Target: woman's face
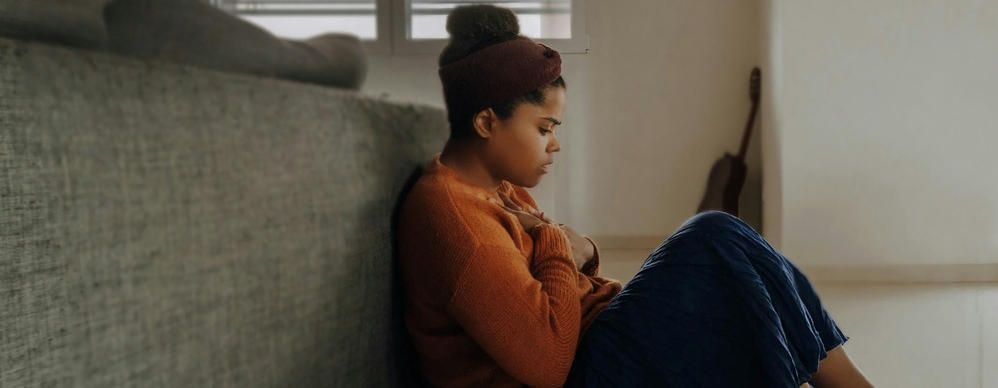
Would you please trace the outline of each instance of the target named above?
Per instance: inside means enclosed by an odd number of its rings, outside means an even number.
[[[535,187],[550,169],[554,154],[561,149],[556,136],[558,126],[562,121],[565,102],[565,89],[561,87],[549,87],[544,90],[544,103],[540,105],[529,103],[521,103],[515,109],[511,117],[493,122],[493,129],[486,145],[487,160],[493,173],[496,177],[524,187]]]

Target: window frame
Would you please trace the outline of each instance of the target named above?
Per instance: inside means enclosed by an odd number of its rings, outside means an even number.
[[[447,44],[448,39],[424,39],[414,40],[408,38],[408,10],[410,0],[377,0],[391,3],[390,7],[391,20],[390,27],[391,47],[390,51],[392,55],[412,55],[439,54]],[[586,54],[589,50],[589,37],[586,22],[585,0],[571,0],[571,23],[572,37],[567,39],[535,39],[535,41],[547,45],[563,54]],[[379,23],[379,38],[381,32]]]
[[[368,54],[373,55],[391,55],[393,51],[392,43],[393,39],[392,24],[394,9],[398,0],[376,0],[376,24],[377,38],[374,40],[361,40],[363,47]]]
[[[439,54],[446,45],[449,39],[420,39],[416,40],[408,38],[408,11],[410,0],[375,0],[375,17],[377,38],[373,40],[361,40],[361,44],[366,53],[373,56],[395,56]],[[586,6],[587,0],[569,0],[571,4],[571,22],[572,38],[564,39],[535,39],[535,41],[548,45],[563,54],[587,54],[590,46],[589,36],[586,24]],[[220,3],[225,0],[208,0],[213,4]]]

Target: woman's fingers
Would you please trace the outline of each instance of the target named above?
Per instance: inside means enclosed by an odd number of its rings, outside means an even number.
[[[529,217],[532,224],[533,223],[554,223],[551,219],[547,218],[544,213],[529,206],[520,206],[504,193],[498,192],[499,197],[502,199],[503,203],[502,207],[506,210],[520,217]]]
[[[528,206],[525,208],[521,206],[516,203],[508,196],[500,192],[499,195],[505,204],[507,206],[514,209],[527,212],[532,215],[547,222],[551,221],[545,216],[543,212],[539,211],[538,209],[534,209]]]
[[[539,218],[532,214],[522,210],[514,209],[507,206],[503,205],[504,210],[505,210],[517,217],[518,220],[524,228],[525,230],[529,230],[535,226],[539,224],[545,223],[545,221]]]
[[[513,208],[507,205],[503,205],[502,207],[507,211],[514,214],[519,216],[522,215],[530,215],[530,214],[519,209],[515,208]]]
[[[522,208],[514,202],[508,196],[501,192],[498,193],[498,194],[506,206],[507,206],[514,209],[521,210],[522,210]]]

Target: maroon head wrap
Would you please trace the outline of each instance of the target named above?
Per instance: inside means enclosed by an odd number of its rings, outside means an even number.
[[[552,82],[561,75],[561,58],[558,52],[547,46],[522,36],[511,40],[492,45],[477,51],[459,60],[440,67],[439,73],[443,86],[444,96],[447,106],[462,109],[482,109],[526,94]]]

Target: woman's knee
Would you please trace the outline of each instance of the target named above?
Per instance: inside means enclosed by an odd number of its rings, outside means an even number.
[[[680,251],[688,248],[699,250],[704,244],[716,247],[720,244],[732,243],[742,246],[765,244],[763,238],[749,226],[733,215],[721,211],[709,210],[694,215],[685,221],[675,232],[662,242],[652,255],[654,257],[660,256],[669,251]]]
[[[715,244],[721,241],[739,241],[738,245],[752,246],[759,245],[768,246],[763,237],[742,220],[728,213],[714,210],[710,210],[698,213],[686,220],[671,239],[680,239],[697,243],[704,243]]]
[[[709,210],[700,212],[691,217],[683,224],[683,228],[692,228],[712,230],[727,229],[735,228],[736,229],[741,229],[746,225],[740,219],[726,212],[714,210]]]
[[[692,246],[699,246],[706,243],[711,243],[719,238],[741,234],[737,219],[729,214],[719,211],[710,210],[695,214],[682,223],[676,231],[662,242],[652,255],[658,256],[665,252]]]

